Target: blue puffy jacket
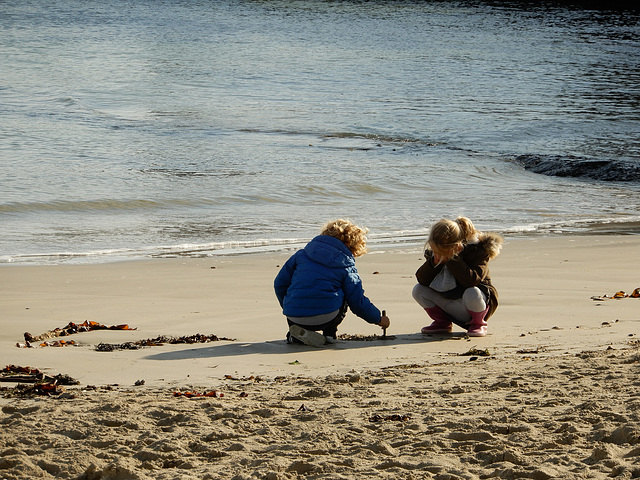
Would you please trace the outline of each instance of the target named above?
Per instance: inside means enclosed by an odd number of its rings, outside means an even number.
[[[276,295],[285,315],[295,317],[305,317],[326,314],[340,309],[345,299],[352,312],[369,323],[378,324],[381,319],[381,313],[364,294],[362,282],[355,265],[355,260],[350,250],[338,239],[325,235],[319,235],[313,239],[302,249],[289,258],[275,278],[274,285]]]

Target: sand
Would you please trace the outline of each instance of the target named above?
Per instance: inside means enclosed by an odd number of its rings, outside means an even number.
[[[157,259],[96,265],[0,266],[1,298],[0,364],[34,367],[48,375],[66,374],[80,383],[59,388],[55,395],[18,396],[7,389],[0,401],[0,479],[54,478],[87,479],[321,479],[640,478],[640,298],[602,298],[639,287],[640,238],[636,236],[561,236],[549,238],[508,238],[501,256],[492,263],[491,271],[502,305],[490,320],[488,337],[468,339],[459,328],[451,336],[424,336],[416,332],[430,321],[411,297],[415,271],[422,262],[420,248],[374,251],[356,261],[368,296],[391,317],[390,339],[369,341],[345,340],[323,349],[285,344],[286,325],[272,290],[272,281],[288,253],[209,258]],[[97,330],[58,338],[76,343],[65,347],[18,348],[25,331],[35,335],[87,319],[105,325],[127,324],[135,330]],[[133,350],[95,351],[100,342],[119,344],[162,336],[184,336],[198,333],[231,339],[199,344],[160,345]],[[349,313],[339,333],[372,336],[382,332]],[[16,383],[3,382],[0,386],[10,390]]]

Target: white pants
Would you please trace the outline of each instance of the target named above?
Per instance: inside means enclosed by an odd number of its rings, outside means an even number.
[[[439,292],[427,286],[417,284],[412,291],[412,295],[418,304],[424,308],[428,308],[439,307],[456,320],[467,324],[471,319],[471,312],[483,312],[487,307],[487,297],[479,288],[475,287],[467,288],[463,293],[462,297],[457,299],[447,299]]]

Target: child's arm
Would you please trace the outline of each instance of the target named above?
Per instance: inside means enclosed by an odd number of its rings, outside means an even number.
[[[444,264],[435,265],[432,255],[430,251],[426,251],[425,254],[426,261],[424,263],[417,271],[415,275],[419,283],[426,286],[430,285],[433,280],[436,276],[442,269]]]
[[[489,260],[486,255],[481,256],[477,255],[473,257],[465,259],[461,256],[454,257],[454,258],[447,262],[447,267],[458,283],[463,287],[468,288],[479,285],[487,276],[489,272],[488,264]]]
[[[355,267],[348,270],[342,285],[347,303],[352,312],[369,323],[379,325],[383,316],[380,311],[365,295],[361,279]]]
[[[281,307],[283,306],[284,298],[291,283],[292,278],[296,263],[295,254],[287,260],[279,272],[274,281],[274,288],[276,296],[279,302]]]

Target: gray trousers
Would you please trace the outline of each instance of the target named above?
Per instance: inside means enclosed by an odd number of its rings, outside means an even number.
[[[461,298],[453,299],[446,298],[439,292],[427,286],[417,284],[412,291],[412,295],[418,304],[424,308],[428,308],[439,307],[454,319],[465,324],[471,320],[471,312],[483,312],[487,307],[487,297],[479,288],[475,287],[466,288]]]

